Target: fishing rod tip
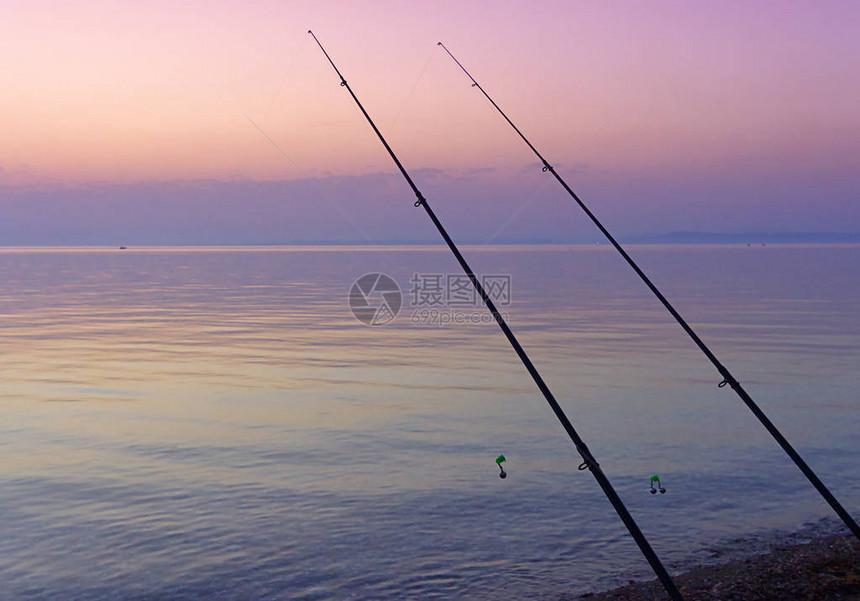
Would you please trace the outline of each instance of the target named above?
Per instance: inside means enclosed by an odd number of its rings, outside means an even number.
[[[307,33],[312,35],[312,30],[309,29]]]
[[[443,45],[441,41],[437,42],[438,47],[439,46],[442,46]]]

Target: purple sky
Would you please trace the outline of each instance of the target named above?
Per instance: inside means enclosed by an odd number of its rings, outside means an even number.
[[[5,142],[0,146],[0,244],[178,244],[433,241],[437,238],[406,186],[306,31],[313,28],[457,240],[474,242],[598,240],[593,228],[540,168],[525,146],[434,43],[442,39],[601,218],[620,237],[680,230],[735,232],[860,231],[860,102],[860,5],[853,2],[433,2],[254,2],[121,4],[94,2],[12,2],[0,6],[0,19],[10,25],[2,42],[4,93],[0,103]],[[244,116],[252,118],[288,156],[281,155]]]

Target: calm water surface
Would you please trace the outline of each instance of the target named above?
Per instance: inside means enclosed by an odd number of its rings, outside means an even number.
[[[650,576],[649,568],[589,473],[577,471],[579,457],[495,324],[414,324],[412,274],[458,274],[456,264],[444,248],[207,249],[8,249],[0,251],[0,593],[2,599],[392,599],[396,598],[555,599]],[[729,388],[717,389],[719,376],[613,250],[597,247],[466,248],[476,271],[511,277],[510,324],[665,563],[675,572],[694,563],[746,552],[787,533],[839,531],[828,507]],[[645,247],[631,253],[853,514],[860,517],[860,411],[859,246]],[[403,288],[405,302],[398,318],[386,326],[368,328],[353,317],[346,302],[351,284],[366,272],[386,272]],[[668,489],[667,495],[648,495],[649,477],[657,472]],[[508,479],[498,479],[494,458],[506,454]]]

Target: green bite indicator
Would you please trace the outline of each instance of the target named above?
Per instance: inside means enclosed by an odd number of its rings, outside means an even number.
[[[500,472],[499,476],[503,479],[506,478],[507,475],[505,471],[502,466],[502,463],[506,461],[506,459],[504,455],[500,455],[496,458],[495,463],[499,466]]]

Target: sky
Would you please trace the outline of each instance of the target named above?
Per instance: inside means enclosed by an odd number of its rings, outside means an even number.
[[[607,226],[620,237],[679,231],[740,232],[860,232],[860,2],[526,1],[314,1],[127,2],[83,0],[75,3],[1,1],[0,74],[4,83],[0,101],[0,245],[179,244],[279,244],[322,242],[433,242],[439,239],[425,215],[411,206],[414,197],[307,30],[312,28],[455,239],[470,242],[577,242],[598,240],[600,235],[538,164],[536,158],[436,43],[442,40]]]

